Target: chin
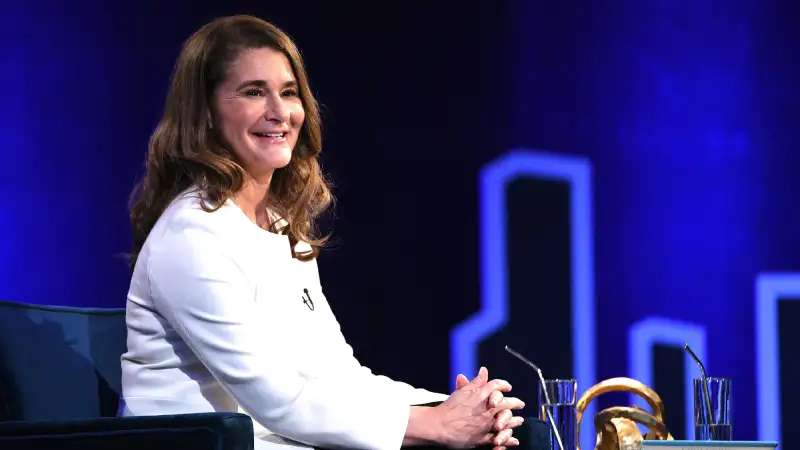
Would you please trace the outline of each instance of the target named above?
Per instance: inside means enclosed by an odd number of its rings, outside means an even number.
[[[277,161],[271,166],[275,169],[281,169],[289,165],[291,158],[286,158],[285,160]]]
[[[282,168],[287,166],[290,162],[292,158],[293,153],[292,148],[286,148],[279,154],[275,156],[276,168]]]
[[[274,169],[279,169],[285,167],[290,163],[292,156],[292,149],[287,147],[286,148],[272,149],[268,152],[262,153],[261,162],[264,165]]]

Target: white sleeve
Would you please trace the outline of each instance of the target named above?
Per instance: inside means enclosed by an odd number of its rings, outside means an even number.
[[[211,373],[255,420],[277,434],[310,445],[329,448],[400,449],[409,419],[409,405],[404,399],[381,392],[379,386],[366,385],[339,379],[305,379],[290,365],[286,343],[267,340],[257,317],[251,286],[239,265],[225,252],[213,233],[195,229],[184,229],[167,237],[151,250],[147,265],[152,297],[157,307]],[[363,398],[381,398],[380,402],[364,404]]]

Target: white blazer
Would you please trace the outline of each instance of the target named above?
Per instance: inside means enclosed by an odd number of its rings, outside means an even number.
[[[221,411],[245,411],[255,420],[256,449],[294,448],[311,446],[332,448],[399,449],[407,426],[410,405],[443,400],[447,397],[376,375],[356,361],[322,292],[316,261],[304,262],[292,258],[288,237],[261,230],[230,200],[214,213],[203,211],[196,191],[190,190],[179,197],[163,214],[151,232],[137,260],[127,300],[127,351],[122,357],[122,415],[156,415]]]

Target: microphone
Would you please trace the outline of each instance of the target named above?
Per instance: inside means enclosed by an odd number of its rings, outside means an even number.
[[[517,352],[513,350],[508,346],[506,344],[505,350],[512,355],[535,370],[539,378],[545,400],[547,404],[551,404],[550,396],[547,390],[545,381],[541,369]],[[551,429],[555,437],[560,450],[564,450],[562,439],[553,419],[550,409],[545,407],[545,413],[549,421]]]
[[[315,309],[313,301],[307,288],[304,288],[303,291],[305,295],[301,296],[302,299],[304,304],[312,311]]]

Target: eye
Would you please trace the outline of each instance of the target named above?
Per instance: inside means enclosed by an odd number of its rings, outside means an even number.
[[[263,94],[261,90],[257,89],[248,89],[245,93],[246,96],[262,96]]]
[[[285,97],[296,97],[299,95],[297,90],[295,89],[288,89],[284,91],[283,90],[282,96]]]

